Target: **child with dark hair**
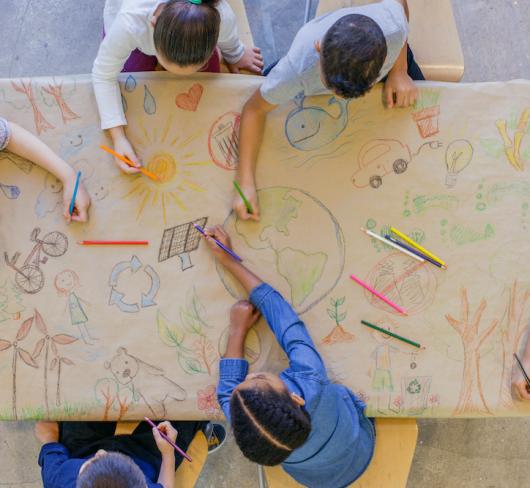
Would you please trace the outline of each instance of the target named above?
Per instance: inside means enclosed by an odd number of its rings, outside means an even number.
[[[158,65],[173,74],[186,75],[199,71],[220,72],[220,52],[226,61],[231,72],[237,73],[241,68],[260,73],[263,66],[263,61],[259,48],[244,47],[239,38],[236,17],[226,0],[106,0],[104,11],[104,29],[106,34],[100,46],[92,71],[93,84],[100,115],[102,129],[109,129],[115,150],[137,164],[140,162],[124,131],[124,127],[127,123],[122,105],[118,83],[119,72],[154,71]],[[116,158],[115,162],[125,173],[137,173],[138,169],[130,167]]]
[[[384,97],[387,107],[407,107],[415,102],[418,90],[412,80],[424,80],[423,76],[407,44],[408,26],[407,0],[383,0],[372,4],[341,9],[324,15],[309,22],[300,29],[287,54],[269,71],[265,69],[266,78],[261,86],[246,103],[241,116],[238,172],[237,179],[243,192],[251,204],[254,212],[250,214],[240,196],[236,196],[233,206],[239,218],[259,220],[259,213],[254,174],[267,114],[278,106],[301,96],[332,94],[345,99],[357,98],[365,94],[379,81],[385,81]]]
[[[39,461],[44,488],[174,488],[175,471],[183,459],[167,441],[162,438],[160,431],[164,433],[182,449],[186,451],[198,430],[205,429],[207,422],[184,421],[172,422],[165,421],[158,424],[157,428],[151,428],[147,422],[141,422],[131,435],[114,435],[116,422],[38,422],[35,429],[36,438],[43,443],[39,457]]]
[[[236,441],[245,456],[254,462],[265,465],[282,464],[283,469],[296,480],[308,487],[323,488],[339,488],[349,485],[363,473],[372,458],[375,436],[373,424],[364,414],[365,404],[344,386],[331,383],[322,360],[304,324],[292,308],[279,293],[218,247],[212,237],[231,249],[230,239],[221,226],[206,230],[206,239],[212,252],[220,263],[238,280],[249,295],[249,301],[241,301],[232,306],[226,353],[220,363],[220,377],[218,387],[218,399],[227,419],[231,422]],[[248,374],[248,363],[244,358],[244,346],[246,335],[262,313],[289,360],[289,367],[278,376],[267,372]]]

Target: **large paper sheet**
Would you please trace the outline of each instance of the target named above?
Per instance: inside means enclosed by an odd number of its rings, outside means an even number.
[[[110,142],[101,131],[90,81],[88,77],[0,80],[0,114],[36,133],[75,168],[80,170],[93,200],[90,223],[66,226],[61,215],[61,185],[51,175],[7,152],[0,153],[0,417],[7,419],[38,418],[74,419],[209,418],[221,415],[215,396],[219,359],[225,347],[230,305],[244,294],[238,285],[214,262],[191,223],[222,223],[232,236],[235,249],[249,267],[281,291],[301,315],[327,365],[331,379],[346,385],[367,401],[369,415],[438,417],[447,416],[527,415],[509,394],[514,352],[521,347],[529,319],[529,247],[530,83],[522,82],[463,85],[421,84],[420,100],[414,108],[385,110],[379,86],[362,99],[348,102],[328,96],[298,100],[270,114],[257,168],[261,222],[239,222],[230,211],[238,152],[238,128],[242,105],[262,81],[255,76],[207,75],[177,79],[160,74],[124,76],[122,86],[123,102],[129,122],[127,133],[148,169],[160,176],[159,181],[121,174],[99,144]],[[384,236],[393,224],[447,262],[447,271],[412,259],[361,232],[362,226]],[[249,335],[245,352],[253,370],[281,370],[287,363],[263,320]],[[82,247],[76,243],[84,239],[147,239],[149,247]],[[348,278],[352,272],[409,312],[404,317]],[[423,344],[421,351],[362,326],[361,318]]]

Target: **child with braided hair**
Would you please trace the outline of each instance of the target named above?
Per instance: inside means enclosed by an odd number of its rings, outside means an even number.
[[[220,363],[220,377],[217,391],[219,402],[227,419],[231,422],[235,438],[244,455],[252,461],[264,465],[282,465],[283,469],[297,481],[309,487],[336,488],[348,486],[365,471],[373,455],[375,436],[373,424],[364,414],[365,404],[343,385],[331,383],[322,360],[304,324],[293,309],[278,292],[217,246],[214,238],[230,249],[230,238],[221,226],[217,226],[206,230],[206,239],[214,256],[242,285],[249,295],[249,301],[244,300],[235,304],[231,311],[228,343],[226,352]],[[289,367],[278,376],[267,372],[248,374],[248,363],[244,358],[244,346],[246,335],[262,314],[289,359]]]

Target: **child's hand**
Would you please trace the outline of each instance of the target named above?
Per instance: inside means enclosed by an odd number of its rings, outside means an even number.
[[[397,71],[390,71],[384,88],[384,92],[387,108],[393,108],[394,106],[401,107],[407,107],[415,103],[418,95],[418,89],[408,74]]]
[[[212,253],[216,259],[223,263],[227,260],[232,260],[232,257],[218,246],[215,241],[214,238],[220,242],[226,247],[232,251],[232,246],[230,238],[221,225],[215,225],[217,226],[206,228],[205,231],[206,236],[205,238]]]
[[[240,184],[241,189],[243,193],[251,205],[252,207],[253,213],[249,213],[244,202],[239,194],[236,192],[233,202],[233,207],[239,219],[243,220],[247,220],[251,219],[256,221],[260,221],[260,215],[257,194],[256,189],[254,185],[250,185]]]
[[[128,159],[139,167],[141,164],[132,146],[126,136],[124,132],[122,126],[118,128],[122,130],[117,133],[111,132],[113,140],[114,146],[114,151],[122,155]],[[117,166],[125,173],[130,174],[134,174],[139,173],[139,169],[130,166],[118,158],[114,157],[114,160]]]
[[[73,214],[71,216],[69,210],[75,186],[76,174],[73,172],[71,177],[63,182],[63,196],[64,218],[68,224],[72,221],[85,222],[88,220],[88,209],[91,203],[90,197],[82,182],[80,182],[76,196]]]
[[[39,421],[35,426],[34,432],[37,439],[44,444],[55,442],[59,442],[59,425],[57,422]]]
[[[260,317],[260,313],[248,300],[241,300],[232,306],[230,313],[230,332],[241,333],[245,336]]]
[[[515,364],[516,372],[512,379],[512,390],[515,394],[516,398],[523,401],[530,401],[530,393],[527,389],[527,384],[519,367]],[[522,363],[526,372],[530,371],[530,361],[525,358],[521,358]]]
[[[160,432],[163,432],[172,442],[176,441],[178,433],[176,429],[172,425],[169,421],[165,421],[158,424],[157,428],[152,429],[154,439],[159,450],[163,456],[169,455],[173,456],[174,451],[174,447],[170,444],[161,436]]]
[[[241,59],[237,63],[231,64],[227,63],[229,69],[231,73],[239,73],[241,69],[246,70],[260,74],[264,66],[263,57],[262,57],[260,48],[256,47],[249,47],[245,46],[244,53]]]

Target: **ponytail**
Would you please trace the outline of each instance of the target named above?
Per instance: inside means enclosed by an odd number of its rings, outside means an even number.
[[[168,61],[182,67],[205,64],[213,53],[218,41],[220,26],[220,15],[216,7],[218,0],[169,0],[164,6],[157,20],[154,30],[154,42],[156,50]]]

